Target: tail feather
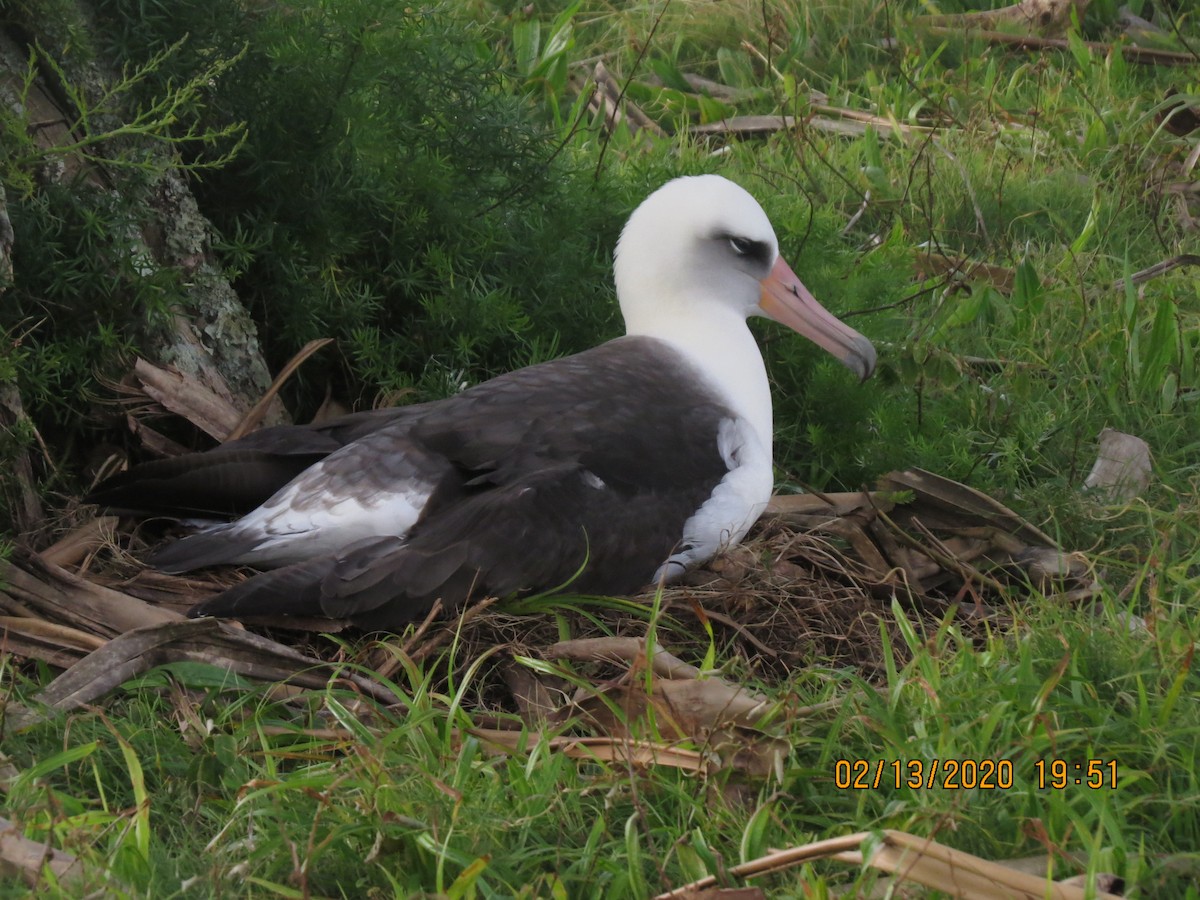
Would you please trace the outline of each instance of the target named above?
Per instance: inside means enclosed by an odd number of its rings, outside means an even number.
[[[319,454],[280,456],[253,450],[218,450],[144,463],[103,482],[85,497],[86,502],[95,503],[113,512],[184,517],[218,518],[242,515],[259,506],[280,488],[323,457]]]
[[[209,518],[235,517],[253,510],[307,468],[346,445],[414,414],[422,408],[414,406],[355,413],[316,425],[289,425],[268,427],[209,451],[143,463],[103,481],[85,499],[117,513]]]
[[[237,539],[233,536],[234,524],[217,526],[208,530],[175,541],[155,551],[147,560],[150,565],[168,574],[178,574],[218,565],[237,564],[241,555],[248,549],[242,539]]]
[[[366,538],[338,553],[323,556],[259,574],[190,609],[189,616],[245,617],[250,616],[319,617],[346,620],[365,630],[397,630],[425,615],[439,598],[450,608],[458,608],[472,592],[479,573],[466,560],[465,549],[459,544],[440,554],[414,553],[401,538]]]
[[[337,563],[333,556],[325,556],[256,575],[210,599],[194,606],[188,612],[188,616],[194,618],[206,616],[227,617],[266,616],[328,617],[321,604],[321,583]]]

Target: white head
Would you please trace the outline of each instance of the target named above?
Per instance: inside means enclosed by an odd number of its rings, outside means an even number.
[[[767,315],[815,341],[865,379],[874,368],[875,352],[866,338],[841,323],[820,306],[779,255],[778,242],[768,218],[753,197],[742,188],[718,175],[676,178],[652,194],[631,215],[617,244],[614,273],[618,297],[628,333],[664,336],[677,322],[707,318],[722,326],[732,315],[744,320],[752,315]]]

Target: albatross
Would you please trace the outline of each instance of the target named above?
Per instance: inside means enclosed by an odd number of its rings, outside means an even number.
[[[427,614],[437,600],[453,611],[473,598],[546,591],[567,586],[578,593],[629,594],[649,585],[670,582],[741,540],[763,511],[773,489],[771,394],[762,356],[746,320],[763,314],[807,337],[865,379],[874,371],[875,351],[868,340],[823,309],[784,260],[768,217],[749,193],[724,177],[704,175],[674,179],[650,195],[629,217],[615,251],[614,280],[627,334],[592,349],[498,376],[441,401],[354,414],[318,425],[271,427],[205,452],[142,464],[101,484],[89,499],[114,511],[218,520],[154,553],[150,564],[172,574],[224,564],[264,570],[191,609],[190,616],[314,616],[345,620],[365,630],[395,630]]]

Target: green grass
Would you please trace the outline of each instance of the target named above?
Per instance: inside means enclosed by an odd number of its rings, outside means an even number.
[[[617,215],[671,175],[715,170],[746,184],[771,214],[786,256],[817,296],[878,342],[881,371],[863,387],[809,348],[763,327],[775,387],[780,481],[854,489],[889,468],[920,465],[993,493],[1069,546],[1093,553],[1102,589],[1094,607],[1075,609],[1036,595],[1009,609],[1014,626],[983,635],[950,616],[939,625],[896,610],[908,627],[876,686],[822,661],[767,689],[779,707],[774,726],[791,747],[781,781],[731,787],[728,777],[577,763],[533,741],[526,754],[494,756],[465,734],[477,696],[473,677],[443,678],[471,661],[454,657],[403,669],[394,690],[408,712],[362,726],[336,691],[312,694],[303,713],[255,687],[221,691],[193,670],[171,676],[193,693],[166,690],[167,676],[145,677],[98,710],[79,711],[2,740],[20,777],[0,799],[1,814],[87,862],[84,894],[115,878],[136,896],[647,896],[775,848],[864,829],[902,828],[990,858],[1079,854],[1088,873],[1118,872],[1138,897],[1195,897],[1200,845],[1200,678],[1193,667],[1200,574],[1198,483],[1200,280],[1183,267],[1135,288],[1118,282],[1164,258],[1200,251],[1182,196],[1164,191],[1194,143],[1155,126],[1168,87],[1197,101],[1197,68],[1150,68],[1082,49],[1034,54],[924,35],[907,21],[931,5],[870,0],[779,5],[751,3],[534,3],[534,9],[477,0],[470,32],[498,54],[506,77],[493,85],[557,142],[554,201],[513,234],[500,235],[504,208],[490,209],[465,258],[453,254],[458,212],[446,209],[420,272],[387,271],[387,284],[438,273],[470,282],[465,294],[420,287],[421,302],[399,322],[438,332],[458,320],[461,303],[490,297],[489,330],[446,343],[410,337],[431,359],[428,372],[395,374],[392,335],[360,270],[354,296],[340,304],[311,259],[313,305],[290,310],[284,331],[295,345],[331,323],[351,336],[345,379],[364,395],[418,385],[425,393],[548,353],[555,344],[512,298],[535,282],[529,260],[545,256],[551,294],[578,278],[599,299]],[[567,77],[601,56],[619,78],[656,74],[664,83],[630,90],[664,127],[722,112],[670,86],[683,73],[704,75],[748,91],[733,113],[807,113],[809,90],[823,91],[830,104],[943,128],[936,142],[876,132],[845,138],[811,130],[714,148],[680,137],[651,145],[583,123]],[[1015,781],[1008,790],[838,789],[836,760],[1010,760]],[[1153,447],[1156,482],[1142,499],[1114,508],[1080,495],[1102,427],[1134,432]],[[926,245],[1016,271],[1010,295],[977,282],[958,292],[913,277],[914,256]],[[825,862],[768,878],[772,896],[829,896],[834,889],[868,890],[876,875]],[[1117,789],[1038,788],[1037,760],[1117,760]],[[289,283],[256,248],[245,211],[224,210],[229,267],[244,258],[258,285]],[[54,673],[0,658],[0,700],[23,703]],[[53,395],[61,347],[33,344],[0,360],[38,373],[37,389]],[[387,123],[359,133],[358,163],[386,163]],[[1115,9],[1097,1],[1084,24],[1087,39],[1113,41]],[[569,349],[612,322],[591,310],[558,349]],[[301,233],[271,232],[278,248],[320,243],[324,221]],[[99,331],[68,338],[93,354],[125,339]],[[363,256],[358,245],[321,247],[331,270]],[[429,151],[423,170],[463,183],[444,153]],[[89,220],[56,222],[47,214],[27,226],[91,234]],[[1200,46],[1200,27],[1180,3],[1177,23],[1192,47]],[[340,743],[304,733],[334,726],[357,735]],[[209,176],[213,185],[253,176],[253,169]],[[571,310],[553,306],[550,326],[568,328]],[[791,711],[828,701],[826,711],[797,718]],[[496,342],[504,329],[523,329],[516,343]],[[21,896],[17,882],[0,882],[0,896]],[[355,218],[329,194],[332,215]],[[941,3],[942,13],[984,5]]]

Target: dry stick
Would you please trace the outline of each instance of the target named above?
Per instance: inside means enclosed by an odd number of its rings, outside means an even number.
[[[779,653],[758,639],[745,627],[728,616],[698,605],[698,609],[708,618],[734,630],[761,652],[772,658],[778,658]]]
[[[108,639],[72,627],[55,623],[39,618],[31,618],[7,616],[0,616],[0,635],[9,628],[29,636],[35,636],[55,641],[62,645],[81,650],[86,654],[103,646]]]
[[[618,84],[601,61],[595,65],[593,76],[597,85],[601,86],[606,99],[612,106],[611,124],[614,128],[620,120],[620,112],[616,105],[621,94]],[[664,130],[634,103],[626,97],[623,104],[626,118],[633,124],[633,131],[646,130],[658,137],[665,137]]]
[[[998,9],[960,14],[916,16],[914,25],[926,27],[937,26],[987,29],[1006,24],[1032,32],[1047,34],[1056,31],[1061,34],[1069,24],[1072,11],[1082,19],[1091,0],[1021,0],[1016,4]]]
[[[1200,254],[1181,254],[1162,261],[1130,275],[1128,280],[1135,285],[1145,283],[1178,267],[1200,265]],[[1121,290],[1125,287],[1126,279],[1120,278],[1111,283],[1112,290]]]
[[[99,516],[72,530],[50,546],[41,551],[39,555],[47,563],[65,568],[76,565],[96,550],[111,542],[118,520],[117,516]]]
[[[907,139],[923,134],[936,132],[932,126],[910,125],[879,117],[865,118],[844,115],[836,119],[823,116],[813,116],[801,119],[788,115],[751,115],[731,117],[715,122],[691,126],[687,129],[690,134],[704,136],[720,134],[732,134],[745,137],[760,134],[769,134],[802,126],[822,131],[852,137],[862,136],[868,128],[875,128],[884,136],[894,134]]]
[[[894,531],[895,535],[900,541],[945,567],[955,572],[966,581],[974,580],[990,587],[1003,597],[1005,593],[1004,586],[994,579],[977,571],[974,567],[961,563],[956,559],[922,543],[899,527],[887,514],[880,510],[878,515]],[[927,529],[922,529],[927,533]]]
[[[378,677],[390,679],[400,666],[403,658],[411,658],[413,649],[442,611],[442,603],[440,599],[435,601],[425,618],[410,637],[398,649],[397,653],[386,652],[389,646],[395,646],[396,641],[390,641],[380,648],[380,653],[388,653],[377,666],[372,664],[371,668]]]
[[[421,662],[430,656],[432,652],[448,641],[455,634],[461,632],[461,628],[495,603],[501,598],[488,597],[467,608],[458,618],[455,629],[447,628],[437,634],[426,644],[415,649],[411,655],[411,659],[415,662]]]
[[[59,887],[69,889],[80,884],[83,872],[78,860],[69,853],[55,849],[47,844],[22,837],[18,826],[6,819],[0,817],[0,871],[15,874],[33,888],[42,881],[43,866],[52,873]],[[117,886],[109,883],[110,889]]]
[[[779,871],[817,859],[832,859],[861,866],[865,864],[895,874],[898,878],[931,887],[957,897],[1002,897],[1029,900],[1082,900],[1089,895],[1104,900],[1120,900],[1116,895],[1097,890],[1094,894],[1088,894],[1083,887],[1050,882],[1043,877],[1029,874],[943,845],[933,840],[893,830],[846,835],[770,852],[764,856],[729,868],[725,874],[740,878],[751,878]],[[717,884],[717,876],[708,876],[658,896],[656,900],[690,897]]]
[[[869,207],[871,196],[871,192],[868,188],[864,193],[862,201],[858,209],[852,216],[841,231],[842,236],[847,235]]]
[[[262,725],[256,729],[259,733],[269,736],[303,736],[318,741],[322,741],[342,743],[354,743],[358,741],[358,734],[345,729],[329,728],[315,728],[307,729],[284,726]],[[379,734],[380,730],[363,724],[365,729],[375,734]]]
[[[625,662],[631,665],[647,658],[647,643],[643,638],[602,637],[575,639],[557,642],[541,652],[544,659],[569,659],[579,661]],[[700,670],[680,660],[656,643],[650,661],[652,671],[663,679],[691,680],[700,676]]]
[[[323,338],[310,341],[286,364],[267,390],[259,400],[241,419],[225,439],[226,442],[235,440],[246,435],[256,428],[267,413],[272,402],[282,387],[303,362],[320,349],[333,342],[333,338]]]
[[[1006,33],[988,30],[952,28],[940,26],[932,26],[927,30],[936,36],[951,37],[966,35],[993,43],[1007,45],[1026,50],[1041,50],[1046,49],[1069,50],[1071,45],[1067,40]],[[1188,66],[1196,64],[1198,60],[1194,54],[1139,47],[1135,45],[1119,45],[1124,58],[1135,63],[1151,65]],[[1081,44],[1089,49],[1107,54],[1118,46],[1082,40]]]

